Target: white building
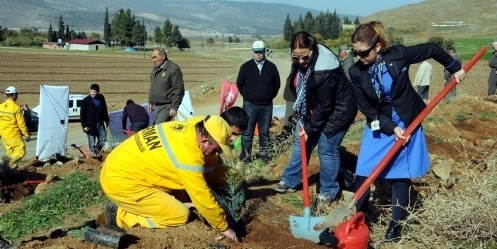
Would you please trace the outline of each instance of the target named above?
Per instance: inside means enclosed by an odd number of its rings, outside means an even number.
[[[75,39],[68,41],[68,49],[71,50],[101,50],[106,48],[106,46],[104,42],[98,40],[86,39]]]

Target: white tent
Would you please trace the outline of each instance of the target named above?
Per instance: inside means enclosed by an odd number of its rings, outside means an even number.
[[[68,110],[69,86],[56,86],[40,85],[40,109],[38,114],[39,118],[38,134],[37,136],[36,153],[37,159],[41,161],[45,161],[56,155],[65,156],[66,154],[66,145],[68,126]]]
[[[124,134],[122,128],[122,117],[123,109],[109,113],[109,125],[110,137],[108,137],[107,141],[112,144],[117,143],[119,143],[125,140],[128,136],[129,135]],[[147,112],[149,116],[149,126],[153,124],[154,120],[153,114],[148,112]],[[129,129],[131,123],[128,117],[127,124],[126,122],[127,126],[126,129]],[[145,104],[141,104],[144,108],[148,107],[146,102]]]

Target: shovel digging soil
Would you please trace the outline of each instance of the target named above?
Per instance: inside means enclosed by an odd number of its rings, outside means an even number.
[[[309,195],[308,174],[308,168],[306,142],[304,136],[300,136],[301,153],[302,163],[302,172],[303,196],[304,216],[298,216],[292,215],[289,217],[291,230],[292,234],[295,238],[300,238],[309,240],[319,244],[320,241],[320,235],[324,229],[324,228],[318,231],[312,229],[323,217],[312,217],[311,215]]]
[[[327,228],[336,226],[342,220],[354,213],[356,203],[362,196],[370,186],[382,172],[387,165],[400,149],[403,146],[404,140],[398,140],[393,146],[380,163],[376,167],[371,174],[354,194],[351,201],[346,204],[345,206],[339,207],[329,214],[323,219],[317,223],[314,227],[315,230],[320,231]],[[455,79],[452,79],[443,90],[439,93],[435,97],[405,130],[403,135],[407,137],[418,127],[423,120],[434,108],[457,84]],[[483,46],[478,52],[464,67],[465,73],[469,72],[474,65],[485,53],[488,50]]]

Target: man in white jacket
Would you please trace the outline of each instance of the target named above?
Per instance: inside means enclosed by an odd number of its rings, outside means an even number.
[[[432,65],[426,60],[421,63],[421,64],[416,74],[415,78],[414,83],[417,87],[417,91],[420,96],[421,96],[423,100],[427,101],[428,100],[428,96],[430,83],[432,76]]]

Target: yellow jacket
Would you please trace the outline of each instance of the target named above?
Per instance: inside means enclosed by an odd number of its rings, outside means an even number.
[[[227,230],[226,215],[215,199],[204,177],[205,165],[204,157],[198,145],[196,135],[195,126],[185,122],[171,121],[150,127],[143,130],[126,140],[109,154],[103,166],[100,178],[102,182],[120,181],[119,185],[122,190],[131,193],[136,192],[134,186],[157,188],[169,193],[174,190],[186,190],[196,208],[209,223],[213,227],[221,231]]]
[[[9,98],[6,101],[0,104],[0,136],[4,139],[22,138],[22,135],[28,136],[29,134],[22,112],[20,106],[15,103],[16,102]]]
[[[227,184],[225,177],[228,170],[226,166],[222,161],[219,154],[214,154],[216,155],[204,156],[205,162],[205,168],[204,175],[210,185],[211,184],[221,187],[225,187]],[[206,118],[206,116],[193,116],[185,121],[185,122],[194,126],[199,122],[200,122]]]

